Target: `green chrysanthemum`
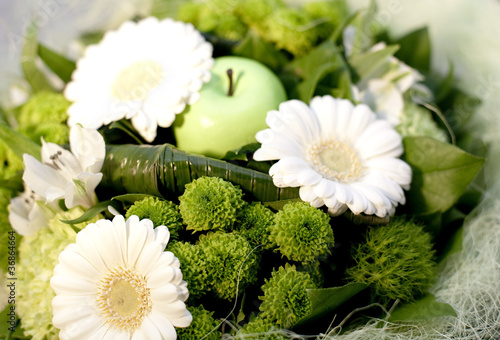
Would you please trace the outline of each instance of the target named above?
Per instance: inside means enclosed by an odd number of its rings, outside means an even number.
[[[402,218],[395,218],[386,226],[369,229],[366,236],[366,241],[358,246],[353,255],[356,265],[347,270],[347,276],[353,280],[370,286],[376,296],[383,300],[392,299],[411,300],[426,290],[430,285],[435,273],[435,264],[433,260],[434,253],[431,242],[431,236],[412,221],[407,221]]]
[[[51,278],[60,253],[69,244],[75,242],[76,233],[72,226],[64,223],[59,220],[70,220],[81,216],[83,212],[82,208],[77,207],[68,211],[57,214],[49,221],[47,228],[42,228],[33,236],[23,238],[19,247],[19,263],[16,269],[18,277],[18,298],[16,302],[19,314],[22,319],[22,327],[26,335],[32,336],[32,340],[53,339],[58,339],[59,330],[52,325],[52,300],[55,294],[50,285]],[[78,229],[93,221],[73,226]]]
[[[333,246],[334,240],[333,232],[329,222],[330,216],[304,202],[297,202],[285,205],[284,208],[275,215],[275,223],[271,228],[271,240],[278,248],[279,252],[290,260],[302,262],[311,262],[316,261],[319,257],[330,253],[329,247]]]
[[[245,0],[243,1],[239,0],[239,6],[234,10],[246,24],[250,27],[259,28],[265,20],[265,19],[272,15],[277,9],[285,7],[285,6],[282,0]]]
[[[285,268],[281,267],[272,273],[272,277],[268,280],[266,279],[262,289],[264,296],[258,297],[263,301],[259,308],[261,312],[262,317],[283,328],[289,328],[302,318],[310,313],[311,309],[311,304],[306,290],[317,288],[307,273],[296,271],[295,266],[286,265]]]
[[[194,307],[188,307],[188,310],[191,312],[193,319],[189,327],[185,328],[176,328],[178,339],[181,340],[192,340],[197,339],[216,340],[221,339],[221,333],[217,328],[219,324],[212,316],[213,312],[209,312],[202,305]]]
[[[230,233],[213,233],[202,237],[201,236],[199,244],[202,248],[204,253],[207,266],[208,280],[210,288],[219,298],[226,299],[231,299],[236,296],[237,290],[240,292],[248,286],[255,282],[257,278],[257,272],[259,264],[257,255],[247,240],[238,234]]]
[[[427,110],[413,103],[406,102],[402,113],[400,117],[400,122],[396,129],[403,137],[410,136],[425,136],[434,138],[444,142],[448,142],[447,134],[443,130],[439,128],[437,123],[433,119],[431,113]]]
[[[69,134],[69,129],[65,122],[68,117],[66,112],[71,103],[65,99],[63,95],[59,93],[47,92],[37,92],[30,99],[22,108],[19,115],[19,131],[28,136],[36,142],[40,142],[40,137],[43,137],[46,142],[50,142],[58,144],[63,144],[68,142]]]
[[[218,177],[201,177],[186,185],[186,189],[183,195],[179,197],[180,203],[180,211],[184,222],[188,229],[196,231],[219,230],[231,230],[236,219],[238,211],[243,207],[244,203],[242,199],[242,191],[229,182],[225,181]]]
[[[182,218],[180,214],[178,206],[172,202],[150,196],[136,202],[126,211],[126,219],[133,215],[137,215],[141,220],[145,218],[150,219],[153,223],[154,227],[157,227],[161,225],[167,226],[170,232],[171,239],[178,239],[178,232],[182,227]]]
[[[262,244],[265,249],[271,248],[272,244],[270,240],[270,229],[274,222],[274,214],[271,210],[264,206],[259,202],[253,202],[253,203],[244,207],[237,221],[237,223],[239,230],[238,232],[249,241],[252,246],[256,246]]]
[[[263,339],[268,340],[283,340],[290,339],[289,337],[282,334],[283,330],[278,329],[270,320],[257,316],[241,328],[238,332],[235,338],[238,340],[259,340]]]
[[[167,249],[176,255],[180,262],[183,275],[183,278],[188,284],[190,299],[195,299],[205,294],[208,290],[207,281],[207,273],[206,266],[207,266],[204,253],[200,246],[182,242],[176,242],[168,245]]]

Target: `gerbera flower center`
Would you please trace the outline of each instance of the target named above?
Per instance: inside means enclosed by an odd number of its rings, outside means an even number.
[[[149,91],[156,87],[160,84],[162,76],[162,69],[160,65],[153,61],[140,61],[132,64],[122,70],[114,80],[112,87],[112,92],[114,96],[123,101],[138,100],[144,101],[147,98]]]
[[[125,331],[132,332],[138,328],[142,323],[143,319],[151,312],[152,304],[150,294],[150,290],[147,286],[145,278],[133,270],[119,266],[107,274],[101,281],[98,288],[97,301],[98,308],[102,314],[107,323],[114,327]]]
[[[316,171],[320,172],[324,177],[341,182],[347,182],[359,178],[362,172],[362,165],[356,152],[345,143],[334,139],[330,139],[326,140],[322,140],[311,145],[307,151],[307,157],[310,163],[312,164]]]

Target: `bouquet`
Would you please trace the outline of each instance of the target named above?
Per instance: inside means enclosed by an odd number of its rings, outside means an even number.
[[[2,232],[8,246],[2,248],[4,290],[2,335],[7,339],[403,339],[491,339],[500,337],[498,247],[500,223],[493,189],[485,192],[488,176],[483,167],[490,145],[475,140],[471,126],[481,101],[458,88],[453,67],[445,75],[431,69],[431,43],[426,26],[396,39],[380,24],[382,12],[372,5],[352,12],[344,1],[317,1],[293,6],[279,0],[179,2],[157,1],[145,12],[115,29],[82,35],[77,42],[80,52],[75,60],[46,46],[37,39],[39,24],[35,19],[22,49],[22,67],[29,90],[25,103],[0,109]]]

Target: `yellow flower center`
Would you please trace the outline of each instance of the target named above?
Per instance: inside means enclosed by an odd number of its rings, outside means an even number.
[[[313,168],[327,178],[341,182],[348,182],[356,179],[361,176],[363,168],[357,154],[353,149],[343,142],[333,139],[329,139],[327,140],[322,140],[317,143],[312,144],[307,151],[307,157]]]
[[[144,61],[140,62],[137,62],[130,65],[121,71],[115,79],[112,88],[113,95],[119,99],[124,101],[135,100],[139,100],[143,101],[147,98],[149,91],[156,87],[160,84],[162,76],[162,68],[158,63],[151,61]]]
[[[133,270],[119,266],[111,271],[101,280],[98,288],[97,301],[98,308],[106,321],[111,326],[118,329],[132,333],[142,324],[144,318],[151,312],[152,304],[150,294],[150,290],[147,286],[145,278]]]

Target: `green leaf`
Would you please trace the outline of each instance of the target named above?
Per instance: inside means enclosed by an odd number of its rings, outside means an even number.
[[[400,47],[397,45],[390,45],[381,50],[375,51],[371,51],[361,54],[356,55],[349,59],[349,64],[354,70],[358,76],[360,80],[364,79],[374,72],[385,63],[387,63],[389,57],[393,56]]]
[[[39,43],[38,48],[38,54],[44,62],[60,79],[67,83],[71,80],[71,76],[76,67],[76,63],[72,61],[57,53],[43,45]]]
[[[413,177],[410,190],[407,194],[407,208],[411,214],[431,214],[437,212],[445,212],[456,202],[465,191],[483,165],[485,159],[469,154],[454,146],[426,137],[406,137],[403,141],[405,152],[405,160],[412,167]]]
[[[249,154],[253,154],[256,150],[260,148],[261,144],[256,142],[254,143],[247,144],[235,150],[229,151],[226,154],[222,159],[227,161],[234,160],[248,161],[248,156]]]
[[[110,205],[117,209],[118,208],[119,208],[116,201],[108,200],[107,201],[103,201],[98,203],[87,210],[79,217],[75,219],[71,220],[61,220],[61,222],[68,224],[77,224],[89,221],[90,220],[102,212],[107,210]]]
[[[267,206],[277,211],[282,210],[285,205],[291,203],[297,202],[301,202],[302,200],[299,198],[294,198],[296,199],[291,199],[276,201],[267,202],[263,202],[263,205]]]
[[[38,57],[38,43],[37,39],[38,33],[35,25],[32,23],[31,31],[35,33],[30,35],[25,39],[25,43],[22,51],[21,64],[24,75],[27,81],[28,81],[34,92],[45,91],[52,91],[54,90],[52,86],[44,74],[40,71],[36,65],[36,61]]]
[[[24,153],[30,154],[39,160],[41,160],[41,146],[37,144],[27,137],[16,131],[6,124],[0,123],[0,137],[11,149],[16,155],[22,159]]]
[[[407,322],[408,321],[415,321],[447,316],[457,316],[456,312],[449,304],[437,302],[432,294],[428,293],[422,298],[414,302],[404,304],[394,310],[388,321],[392,322],[401,321]]]
[[[401,46],[400,50],[396,53],[396,57],[415,69],[426,72],[430,71],[430,55],[431,47],[428,29],[425,27],[414,31],[399,39],[396,43]]]
[[[451,255],[462,251],[463,247],[463,227],[461,227],[451,236],[441,254],[440,254],[437,262],[440,263],[442,262]]]
[[[303,79],[309,78],[313,76],[317,73],[318,66],[333,62],[337,66],[344,66],[343,60],[337,47],[334,42],[326,41],[303,56],[296,58],[285,67],[286,70],[297,75]]]
[[[308,296],[311,302],[312,310],[310,314],[300,320],[296,325],[297,326],[306,323],[311,320],[322,316],[334,310],[368,287],[366,285],[359,283],[350,283],[340,287],[313,289],[307,289]]]
[[[375,17],[377,13],[377,8],[375,0],[371,0],[369,6],[359,11],[357,15],[352,19],[351,23],[355,30],[355,34],[352,49],[351,56],[354,56],[364,51],[370,47],[375,43],[375,36],[379,34],[380,27],[382,26],[378,23],[378,19]]]
[[[315,91],[318,84],[327,74],[335,70],[335,63],[327,63],[320,66],[318,66],[315,73],[304,81],[298,84],[295,90],[296,90],[295,96],[299,99],[308,104],[310,100],[314,95]]]
[[[239,43],[234,47],[233,52],[236,55],[253,59],[258,61],[274,70],[278,70],[287,62],[287,58],[280,52],[275,49],[273,45],[265,41],[251,30],[249,30],[247,36]]]
[[[112,200],[116,200],[125,203],[132,204],[145,198],[153,196],[154,197],[158,197],[156,196],[147,194],[137,193],[129,193],[131,194],[126,194],[113,197]]]

